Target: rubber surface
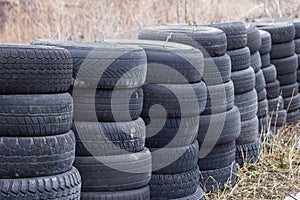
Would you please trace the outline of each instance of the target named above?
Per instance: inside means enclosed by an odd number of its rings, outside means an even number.
[[[254,89],[250,91],[249,92],[238,95],[235,96],[235,104],[238,108],[240,112],[241,116],[241,121],[245,121],[249,119],[251,119],[256,115],[258,107],[257,100],[257,94],[255,89]]]
[[[234,85],[234,93],[237,94],[242,94],[249,91],[253,90],[255,87],[255,73],[252,67],[248,67],[248,68],[243,70],[232,72],[231,78]]]
[[[246,69],[249,67],[250,67],[251,61],[251,56],[250,51],[248,47],[244,47],[244,48],[233,50],[231,50],[227,51],[227,53],[230,57],[231,59],[232,71],[237,71],[241,70]]]

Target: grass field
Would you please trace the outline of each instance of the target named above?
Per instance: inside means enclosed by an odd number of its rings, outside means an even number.
[[[300,13],[300,0],[294,0],[200,0],[0,0],[0,42],[11,43],[29,43],[32,39],[45,38],[50,38],[64,40],[92,41],[104,38],[134,38],[142,27],[158,25],[169,23],[194,23],[207,23],[227,21],[249,21],[254,18],[265,16],[275,16],[298,17]],[[271,143],[267,143],[259,161],[254,164],[248,165],[239,170],[237,184],[233,188],[229,187],[224,191],[207,194],[205,199],[281,199],[300,191],[300,151],[296,149],[296,144],[300,137],[300,124],[294,124],[284,128],[283,132],[274,139]]]

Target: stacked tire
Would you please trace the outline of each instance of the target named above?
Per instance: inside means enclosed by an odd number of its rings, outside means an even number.
[[[265,122],[267,126],[267,134],[269,134],[266,138],[272,138],[272,135],[280,132],[281,128],[286,122],[286,112],[283,108],[283,99],[280,93],[280,84],[277,78],[277,71],[275,65],[271,64],[270,55],[272,44],[271,36],[267,31],[259,30],[261,38],[261,47],[259,51],[261,56],[262,69],[266,83],[266,87],[268,103],[269,119]]]
[[[145,121],[147,126],[147,134],[146,145],[150,150],[152,154],[153,173],[150,185],[151,195],[151,199],[203,199],[203,189],[198,185],[200,176],[198,165],[199,147],[197,137],[199,122],[199,115],[203,111],[206,104],[207,93],[206,84],[202,81],[203,69],[203,56],[201,51],[190,46],[175,43],[144,40],[138,40],[133,43],[138,44],[146,51],[148,66],[146,83],[143,87],[145,97],[143,106],[142,117]],[[162,27],[153,27],[140,33],[139,39],[150,39],[142,37],[145,32],[150,36],[167,36],[167,30]]]
[[[257,160],[260,152],[260,145],[257,114],[258,108],[257,94],[255,88],[255,72],[251,66],[251,56],[249,48],[247,46],[247,33],[245,25],[241,22],[227,22],[229,23],[212,24],[208,25],[213,27],[218,28],[224,31],[227,37],[227,54],[230,54],[232,70],[231,77],[234,87],[235,96],[234,101],[240,112],[241,118],[241,131],[239,136],[236,140],[236,161],[240,166],[244,166],[244,162],[254,163]]]
[[[23,45],[7,45],[1,44],[0,49],[1,58],[0,69],[0,143],[0,199],[22,199],[26,200],[39,199],[80,199],[81,178],[76,168],[72,167],[75,157],[75,134],[70,130],[72,125],[73,105],[71,96],[66,92],[70,87],[72,80],[72,61],[69,54],[66,50],[60,48],[39,46]]]
[[[36,44],[53,45],[62,47],[68,49],[70,53],[76,68],[75,84],[72,93],[74,101],[74,120],[73,129],[76,135],[76,157],[74,165],[77,167],[82,177],[82,189],[81,200],[98,199],[140,199],[138,200],[150,199],[150,192],[148,184],[151,177],[151,155],[149,150],[145,146],[145,139],[146,131],[144,121],[139,117],[142,111],[143,99],[143,91],[141,87],[145,82],[147,68],[145,51],[137,46],[116,45],[107,43],[103,44],[72,42],[63,42],[39,40],[32,42]]]
[[[156,39],[165,41],[172,32],[172,36],[169,41],[186,44],[192,46],[201,50],[204,56],[204,75],[203,79],[207,86],[207,93],[208,97],[206,106],[202,115],[201,113],[198,134],[198,141],[200,145],[200,158],[198,162],[201,174],[200,178],[200,182],[205,191],[209,191],[224,188],[225,183],[234,184],[236,176],[235,153],[235,140],[239,133],[240,129],[240,122],[239,111],[233,104],[234,93],[233,88],[233,84],[230,79],[231,70],[230,59],[226,52],[226,36],[223,31],[209,27],[199,26],[193,29],[191,26],[183,25],[170,25],[165,27],[147,28],[140,33],[139,38],[144,39]]]
[[[299,117],[300,97],[298,93],[297,73],[298,65],[298,58],[295,52],[295,45],[294,41],[295,33],[295,28],[292,23],[280,22],[273,22],[271,23],[257,23],[257,25],[261,30],[265,30],[271,34],[272,42],[272,48],[270,53],[271,63],[276,67],[277,73],[277,79],[279,80],[281,93],[284,100],[284,108],[287,112],[286,119],[286,123],[292,123],[297,121]]]

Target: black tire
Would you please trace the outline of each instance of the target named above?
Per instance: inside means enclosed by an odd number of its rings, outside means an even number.
[[[114,155],[121,154],[138,152],[143,150],[145,145],[146,130],[144,121],[140,117],[137,120],[125,122],[102,123],[94,122],[74,122],[72,130],[74,131],[76,138],[76,156],[95,156]]]
[[[104,89],[121,88],[134,88],[143,85],[145,81],[147,68],[147,62],[145,53],[143,49],[139,47],[131,45],[127,46],[114,43],[105,42],[96,44],[95,43],[68,41],[42,40],[34,40],[31,44],[37,45],[58,46],[67,49],[70,53],[73,63],[73,70],[74,86],[78,88],[100,88]]]
[[[290,97],[284,98],[284,109],[288,111],[286,112],[289,112],[297,110],[300,108],[300,94],[295,94],[294,96]]]
[[[140,115],[142,111],[143,103],[143,98],[144,96],[142,87],[137,88],[124,88],[111,90],[99,89],[73,89],[74,109],[74,121],[93,122],[106,122],[125,121],[129,121],[137,119]]]
[[[285,107],[283,106],[284,102],[282,96],[278,96],[277,98],[269,99],[268,102],[268,108],[269,112],[275,112],[279,110],[281,110]]]
[[[236,145],[235,140],[219,145],[214,146],[208,154],[203,157],[200,154],[200,157],[198,161],[198,166],[199,164],[200,171],[212,170],[226,167],[232,163],[235,159],[235,153]],[[208,149],[203,150],[204,147],[201,147],[200,151],[206,152]]]
[[[278,75],[282,75],[295,72],[298,68],[298,58],[296,54],[293,54],[292,56],[284,58],[278,59],[274,59],[270,62],[275,65],[277,72]]]
[[[282,127],[286,122],[287,113],[286,110],[282,110],[284,109],[276,111],[270,113],[270,119],[271,119],[270,121],[272,126]],[[271,130],[276,133],[277,131],[273,129],[272,128],[271,126]]]
[[[226,23],[209,24],[206,26],[214,27],[222,30],[226,34],[227,40],[227,50],[230,50],[242,48],[246,46],[247,46],[247,34],[245,25],[241,22],[224,22]]]
[[[146,124],[146,131],[147,135],[146,142],[146,146],[150,148],[162,148],[166,146],[171,147],[177,147],[186,146],[190,144],[197,138],[199,123],[199,116],[190,116],[192,117],[173,118],[169,118],[163,119],[165,118],[143,117]]]
[[[300,69],[298,67],[297,74],[297,81],[299,84],[300,80]]]
[[[207,98],[205,110],[201,113],[204,115],[208,115],[220,113],[225,112],[233,108],[234,104],[234,88],[235,90],[232,80],[228,82],[223,84],[217,85],[207,86]]]
[[[264,88],[265,90],[266,84],[266,83],[263,72],[261,71],[263,70],[259,70],[255,75],[255,88],[257,92],[259,92],[263,90]]]
[[[75,158],[75,137],[73,132],[71,131],[61,135],[40,137],[1,137],[0,142],[0,178],[24,178],[31,177],[48,176],[63,173],[71,169]]]
[[[300,54],[300,38],[294,40],[295,46],[295,52],[296,54]]]
[[[227,46],[226,43],[226,36],[224,32],[220,30],[214,28],[201,26],[197,26],[194,31],[192,26],[177,24],[179,25],[172,25],[152,27],[145,28],[140,32],[138,37],[139,39],[154,40],[173,42],[180,43],[192,46],[198,49],[203,53],[204,57],[209,57],[221,56],[225,54]]]
[[[227,53],[230,57],[231,59],[232,71],[237,71],[247,69],[249,66],[250,68],[251,60],[251,56],[250,51],[248,47],[244,47],[244,48],[233,50],[231,50],[227,51]]]
[[[160,148],[150,148],[151,153],[152,157],[152,174],[174,174],[191,171],[197,167],[198,160],[199,154],[199,147],[198,142],[196,139],[192,144],[187,146],[181,147],[174,147],[168,148],[170,147]]]
[[[200,184],[205,192],[208,192],[216,190],[222,190],[225,186],[225,184],[228,184],[232,186],[234,185],[236,181],[237,171],[236,163],[234,161],[233,163],[226,167],[212,170],[200,171]]]
[[[254,24],[261,30],[264,30],[270,33],[272,40],[272,44],[275,44],[288,42],[293,40],[295,36],[295,28],[292,23],[278,22],[269,22],[271,23],[264,22],[260,22],[262,23],[258,23]]]
[[[254,163],[258,160],[259,156],[260,153],[262,149],[261,144],[261,139],[260,141],[258,134],[257,136],[257,140],[253,142],[246,144],[237,145],[236,148],[236,162],[240,165],[238,166],[243,167],[244,165],[244,163]]]
[[[240,94],[253,90],[255,87],[255,73],[252,67],[250,67],[248,68],[243,70],[232,72],[231,78],[234,85],[234,93],[236,94]]]
[[[267,116],[268,112],[268,100],[266,99],[262,101],[259,101],[258,104],[258,110],[257,114],[258,118],[263,118]]]
[[[289,124],[297,122],[299,119],[299,109],[296,110],[291,112],[287,112],[286,121],[287,124]]]
[[[230,58],[228,54],[226,54],[224,55],[219,57],[205,58],[204,61],[204,68],[203,79],[205,83],[209,86],[211,85],[215,85],[225,83],[229,81],[230,80],[231,72],[231,62]]]
[[[298,84],[297,82],[295,83],[290,85],[282,86],[280,87],[281,91],[281,94],[283,98],[286,98],[294,96],[297,94],[298,94]]]
[[[290,85],[296,83],[297,81],[297,71],[294,71],[294,72],[282,75],[277,75],[277,78],[280,83],[280,86]]]
[[[271,63],[270,56],[270,54],[268,53],[266,54],[260,55],[261,57],[262,68],[268,67]]]
[[[110,200],[133,200],[131,199],[140,200],[150,200],[150,191],[149,186],[145,186],[147,187],[144,187],[136,189],[123,191],[103,192],[82,192],[81,195],[81,199],[84,200],[97,200],[101,199]]]
[[[293,39],[292,41],[284,43],[274,44],[272,45],[272,49],[270,53],[270,57],[272,60],[275,59],[285,58],[286,57],[293,56],[295,52],[295,44]]]
[[[136,153],[120,155],[109,156],[105,156],[99,157],[100,156],[90,157],[76,157],[75,160],[74,165],[80,173],[82,178],[82,192],[100,192],[104,191],[109,192],[116,191],[129,190],[138,188],[146,186],[149,182],[151,178],[151,155],[149,149],[144,149],[143,151]]]
[[[235,105],[232,109],[226,112],[218,114],[210,115],[202,115],[200,116],[200,120],[198,134],[198,139],[200,146],[212,146],[216,144],[218,145],[221,144],[227,143],[236,139],[240,133],[241,128],[241,124],[240,113],[237,107]],[[211,127],[215,127],[215,129],[211,129]],[[210,130],[211,132],[208,131]]]
[[[151,198],[158,198],[158,197],[162,198],[173,199],[185,197],[191,195],[196,192],[198,188],[199,178],[199,171],[198,167],[190,171],[177,174],[153,175],[151,179],[150,186]]]
[[[26,200],[39,199],[44,200],[48,199],[71,200],[69,199],[76,200],[80,200],[80,194],[81,180],[79,172],[73,167],[71,170],[59,175],[39,177],[35,178],[13,179],[0,179],[0,199],[19,199]]]
[[[113,42],[124,45],[136,45],[140,47],[145,51],[147,58],[147,70],[146,83],[165,83],[167,84],[172,83],[176,84],[185,83],[193,83],[200,82],[202,79],[203,71],[204,67],[203,62],[203,56],[201,51],[190,46],[173,43],[167,43],[164,41],[134,40],[105,40],[103,41]]]
[[[73,106],[72,97],[67,93],[63,93],[59,94],[42,94],[20,95],[0,95],[0,132],[1,136],[15,137],[16,136],[24,137],[31,136],[43,136],[61,134],[66,132],[70,130],[72,126]]]
[[[207,91],[206,86],[204,82],[192,84],[156,84],[148,84],[143,86],[144,94],[144,100],[143,107],[142,116],[149,117],[161,117],[167,115],[167,117],[180,117],[195,116],[200,114],[205,108],[207,96]],[[157,107],[151,107],[156,104],[162,105]],[[164,108],[163,110],[161,106]]]
[[[256,115],[254,118],[241,122],[241,131],[239,136],[236,140],[236,143],[237,145],[246,144],[256,141],[259,135],[259,121]]]
[[[170,199],[173,200],[188,200],[186,199],[191,200],[204,200],[204,194],[202,189],[199,185],[195,193],[192,194],[188,196],[182,198]],[[157,197],[159,198],[151,198],[151,200],[161,200],[161,198]]]
[[[241,94],[235,96],[235,104],[238,108],[240,112],[241,116],[241,121],[245,121],[249,119],[251,119],[256,116],[257,110],[258,109],[257,94],[255,89],[251,90],[251,91]]]
[[[72,81],[72,61],[69,54],[65,49],[53,47],[22,45],[2,44],[0,47],[1,62],[0,67],[0,93],[5,94],[21,94],[54,93],[69,91]]]
[[[259,50],[260,54],[269,54],[271,50],[272,44],[271,36],[269,32],[261,30],[259,30],[260,35],[262,43],[261,44],[261,48]]]
[[[266,84],[271,83],[276,81],[277,74],[276,67],[272,64],[267,67],[263,68],[262,69],[262,73],[263,71],[265,82],[268,83]]]
[[[256,53],[251,54],[251,62],[250,64],[253,69],[254,69],[255,73],[256,73],[261,69],[262,65],[261,59],[260,55],[258,51],[254,52]]]
[[[257,96],[258,102],[265,100],[267,96],[267,92],[266,89],[264,89],[262,90],[258,92],[257,91]]]
[[[261,48],[262,42],[259,30],[258,29],[258,28],[251,24],[246,24],[247,40],[247,45],[249,48],[251,53],[253,53],[257,51]]]
[[[266,85],[267,95],[267,99],[272,99],[277,98],[280,94],[280,84],[278,80],[277,79],[273,82],[267,83]]]

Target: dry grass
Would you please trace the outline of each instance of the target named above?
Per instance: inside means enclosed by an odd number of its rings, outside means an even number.
[[[212,22],[240,20],[245,21],[251,18],[271,15],[276,16],[282,15],[295,17],[299,14],[300,6],[299,0],[290,0],[280,1],[278,5],[276,0],[245,0],[241,1],[237,0],[0,0],[0,22],[1,26],[0,37],[0,42],[6,42],[27,43],[36,38],[46,38],[91,41],[104,38],[133,37],[138,33],[139,29],[145,26],[153,26],[167,23],[184,22],[210,23]]]
[[[246,199],[285,199],[283,198],[290,195],[292,196],[300,192],[300,150],[295,147],[300,138],[300,123],[284,127],[283,131],[270,142],[265,143],[264,149],[258,162],[254,164],[248,164],[239,170],[237,184],[232,188],[229,187],[223,191],[211,193],[206,195],[206,200],[213,199],[239,199],[237,200]]]

